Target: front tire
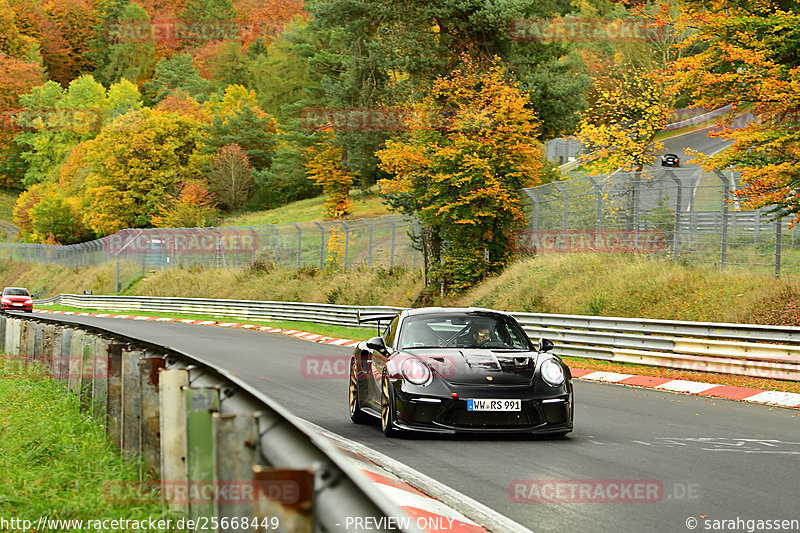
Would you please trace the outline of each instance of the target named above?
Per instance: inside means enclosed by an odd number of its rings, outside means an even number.
[[[401,432],[394,427],[395,414],[392,402],[392,396],[390,388],[390,381],[387,375],[384,372],[381,382],[381,400],[380,404],[381,408],[381,429],[386,437],[394,437],[399,436]]]
[[[358,377],[357,366],[356,360],[352,359],[350,368],[349,383],[349,409],[351,421],[357,424],[364,424],[369,422],[371,417],[362,410],[360,404],[360,397]]]

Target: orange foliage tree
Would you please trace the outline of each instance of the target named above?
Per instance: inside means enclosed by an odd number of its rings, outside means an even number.
[[[539,124],[526,95],[506,79],[504,69],[496,63],[483,71],[465,58],[464,65],[445,78],[439,78],[411,119],[407,140],[387,141],[386,148],[377,153],[381,168],[395,177],[380,182],[383,191],[394,205],[419,218],[426,229],[423,243],[428,281],[440,283],[441,289],[455,292],[467,289],[488,275],[501,271],[513,256],[513,234],[526,223],[518,190],[541,183],[541,144],[536,140]]]
[[[206,227],[213,226],[217,219],[219,214],[214,205],[213,196],[204,183],[196,180],[183,183],[179,186],[179,192],[177,197],[168,194],[168,205],[162,207],[159,215],[152,217],[151,221],[154,226],[177,228]]]
[[[730,104],[733,110],[721,123],[715,135],[734,140],[730,149],[700,160],[704,167],[718,169],[733,167],[740,171],[743,187],[737,192],[743,208],[771,207],[775,217],[792,215],[795,223],[800,222],[800,3],[775,0],[688,0],[683,3],[679,24],[688,25],[694,30],[682,44],[685,48],[700,51],[674,62],[673,80],[677,88],[686,92],[696,107],[716,107]],[[758,117],[745,125],[733,123],[744,105]]]
[[[343,166],[343,149],[329,138],[309,148],[311,156],[306,164],[308,178],[314,180],[317,185],[321,186],[326,197],[324,205],[326,217],[332,219],[340,218],[350,213],[352,208],[349,198],[349,192],[356,177]]]

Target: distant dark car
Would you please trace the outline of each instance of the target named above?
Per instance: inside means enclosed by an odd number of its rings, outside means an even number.
[[[14,287],[7,287],[3,289],[2,295],[0,298],[0,310],[20,310],[28,312],[32,312],[33,306],[33,301],[29,292],[26,288]]]
[[[570,370],[560,358],[547,352],[553,348],[553,342],[540,338],[537,349],[511,314],[486,309],[472,308],[422,308],[389,314],[383,313],[359,314],[359,322],[388,321],[388,325],[381,336],[363,341],[356,346],[350,363],[349,402],[350,417],[355,424],[379,420],[384,435],[394,436],[404,432],[435,433],[539,433],[563,436],[573,430],[573,393]]]
[[[680,167],[680,159],[678,155],[671,153],[666,153],[661,158],[661,166],[674,167]]]

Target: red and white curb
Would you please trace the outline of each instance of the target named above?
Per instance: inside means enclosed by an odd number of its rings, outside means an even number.
[[[207,325],[231,328],[236,328],[288,335],[305,340],[319,343],[350,347],[354,346],[360,341],[325,336],[293,329],[285,329],[266,326],[259,326],[251,324],[242,324],[234,322],[222,322],[210,320],[199,320],[164,317],[149,317],[143,316],[65,311],[57,311],[42,309],[35,309],[33,313],[39,313],[61,315],[84,316],[107,318],[127,319],[147,321],[166,322],[174,322],[198,325]]]
[[[787,392],[765,390],[753,388],[724,385],[649,376],[644,376],[592,370],[570,367],[572,376],[578,379],[610,383],[682,393],[792,408],[800,408],[800,394]],[[127,319],[183,323],[247,329],[293,336],[308,341],[348,347],[356,345],[359,341],[347,339],[327,337],[297,330],[276,328],[231,322],[135,316],[35,309],[34,313],[42,313]]]
[[[492,531],[506,531],[518,533],[532,533],[529,529],[459,492],[377,451],[328,431],[314,424],[304,421],[312,429],[330,440],[383,494],[409,516],[410,523],[429,533],[488,533]]]
[[[773,405],[787,407],[800,408],[800,394],[780,391],[770,391],[753,388],[714,384],[676,379],[647,376],[642,376],[610,372],[571,368],[571,372],[574,377],[585,380],[619,384],[682,393]]]

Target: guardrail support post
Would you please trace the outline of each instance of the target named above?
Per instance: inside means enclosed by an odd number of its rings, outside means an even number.
[[[92,410],[95,417],[103,422],[104,427],[107,427],[108,405],[108,379],[109,365],[108,356],[110,340],[102,337],[97,337],[95,345],[92,385]]]
[[[255,486],[253,482],[252,465],[257,463],[257,447],[258,439],[256,421],[253,415],[242,414],[238,415],[214,413],[212,417],[214,440],[214,480],[224,488],[229,488],[230,497],[226,499],[218,499],[215,503],[215,516],[232,518],[253,516],[254,503],[256,495]],[[220,527],[221,532],[234,532],[241,528],[226,528]]]
[[[55,332],[56,326],[53,324],[47,323],[49,324],[42,324],[42,352],[41,354],[42,362],[48,370],[49,375],[52,377],[52,366],[53,344],[55,337]],[[0,331],[2,331],[1,327]]]
[[[7,317],[4,313],[0,313],[0,346],[7,355],[8,351],[6,348],[6,337],[7,321]]]
[[[33,332],[33,347],[32,354],[33,358],[42,361],[44,360],[44,324],[36,322],[32,322]]]
[[[186,410],[185,401],[186,395],[183,390],[189,384],[189,371],[184,368],[160,368],[159,374],[160,434],[161,462],[161,478],[166,487],[185,486],[187,481],[186,445]],[[174,512],[187,512],[186,502],[179,500],[166,502]]]
[[[141,390],[139,376],[139,361],[145,354],[143,350],[126,348],[121,351],[121,394],[122,448],[129,459],[135,457],[141,451],[140,429],[141,407]]]
[[[108,358],[107,367],[108,377],[107,400],[107,417],[106,432],[112,442],[120,449],[122,449],[122,352],[126,345],[118,343],[111,343],[108,348]]]
[[[219,411],[219,398],[218,389],[214,387],[207,387],[197,388],[184,386],[186,411],[186,463],[187,477],[190,488],[204,486],[214,482],[214,439],[212,423],[212,413]],[[188,514],[190,519],[196,520],[201,517],[209,517],[214,515],[214,501],[205,501],[195,502],[189,501],[188,508]],[[189,492],[204,492],[190,490]]]
[[[80,395],[83,357],[83,350],[85,335],[84,330],[74,329],[71,337],[69,357],[67,367],[68,371],[67,376],[68,386],[69,390],[78,396]]]
[[[64,386],[68,388],[69,384],[69,372],[71,356],[71,349],[73,329],[65,326],[61,331],[60,338],[60,349],[57,353],[57,358],[54,364],[53,373],[62,384]]]
[[[93,380],[95,373],[95,360],[96,344],[98,341],[98,336],[91,334],[85,334],[81,358],[82,360],[80,378],[80,392],[81,408],[88,411],[91,407],[93,390]]]
[[[153,473],[156,477],[160,477],[161,464],[160,459],[160,412],[159,381],[160,371],[165,365],[165,358],[158,356],[152,356],[139,359],[141,402],[140,434],[141,450],[144,460],[145,469]]]
[[[254,516],[258,519],[259,526],[264,525],[269,526],[265,528],[258,527],[257,531],[268,531],[272,529],[283,532],[300,533],[313,533],[313,513],[314,473],[310,470],[286,470],[269,468],[256,465],[253,469],[253,477],[258,488],[254,512]],[[271,524],[273,520],[277,527],[273,528]]]

